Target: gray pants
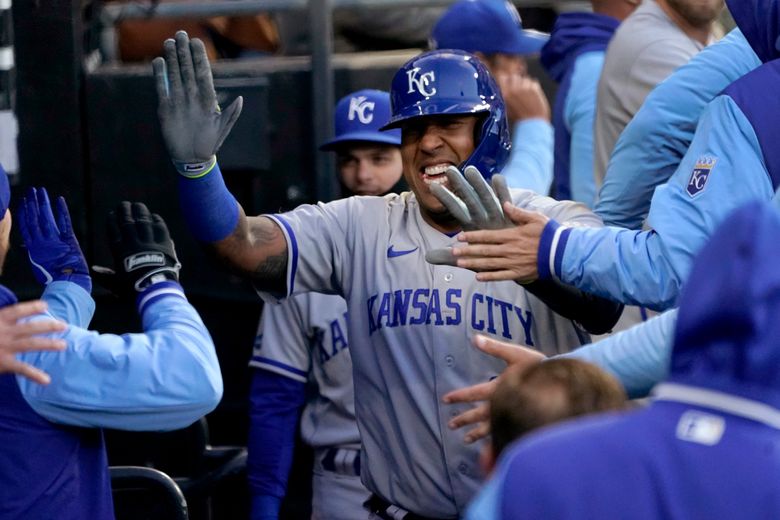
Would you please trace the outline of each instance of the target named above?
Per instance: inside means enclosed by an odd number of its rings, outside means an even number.
[[[363,508],[363,503],[369,498],[370,493],[362,484],[359,475],[355,472],[356,466],[353,462],[358,450],[344,449],[337,449],[335,458],[333,450],[319,449],[315,451],[315,458],[313,471],[312,520],[366,520],[369,512]],[[323,459],[326,463],[323,468]]]

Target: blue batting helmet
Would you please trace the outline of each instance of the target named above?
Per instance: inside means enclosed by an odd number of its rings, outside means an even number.
[[[405,121],[415,118],[434,115],[485,114],[485,119],[480,130],[474,151],[460,167],[475,166],[487,179],[502,170],[509,156],[511,145],[511,139],[504,102],[499,89],[487,69],[477,57],[464,51],[450,50],[429,51],[409,60],[394,76],[390,94],[392,111],[390,121],[382,130],[402,127]]]
[[[335,136],[320,146],[320,150],[333,150],[343,143],[358,142],[365,142],[385,144],[400,146],[401,142],[400,130],[386,132],[380,131],[380,127],[388,123],[390,116],[390,99],[388,93],[380,90],[364,89],[348,95],[340,99],[335,108]]]

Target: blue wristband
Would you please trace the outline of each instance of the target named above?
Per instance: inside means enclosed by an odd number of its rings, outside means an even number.
[[[204,242],[215,242],[223,239],[230,235],[238,223],[239,215],[238,203],[226,186],[217,162],[206,174],[196,178],[191,178],[180,176],[179,185],[179,195],[182,211],[189,228],[197,240]]]

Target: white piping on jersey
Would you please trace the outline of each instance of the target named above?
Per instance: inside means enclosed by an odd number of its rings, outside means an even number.
[[[549,269],[551,274],[555,279],[559,278],[558,274],[555,269],[555,259],[557,255],[557,249],[561,234],[565,230],[569,227],[561,225],[555,231],[551,245],[549,258],[548,259],[549,265]]]
[[[670,401],[703,406],[759,422],[776,429],[780,429],[780,410],[764,403],[713,390],[674,383],[661,383],[652,390],[652,397],[658,401]]]

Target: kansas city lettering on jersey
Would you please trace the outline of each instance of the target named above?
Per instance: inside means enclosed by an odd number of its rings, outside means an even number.
[[[464,297],[462,289],[448,289],[442,293],[437,289],[421,288],[417,289],[405,289],[373,295],[366,300],[369,320],[369,335],[384,327],[390,328],[421,325],[446,326],[460,326],[462,319],[467,319],[474,331],[503,336],[508,340],[521,341],[530,346],[535,346],[531,334],[533,315],[529,310],[522,309],[512,302],[500,300],[495,297],[475,292]],[[470,299],[470,316],[464,316],[464,298]],[[514,325],[521,324],[522,338],[513,333]]]
[[[317,354],[321,363],[324,364],[338,354],[348,348],[347,332],[347,325],[348,313],[344,313],[343,317],[343,321],[338,319],[329,321],[328,326],[329,330],[327,331],[319,327],[315,329],[312,340],[316,348]]]

